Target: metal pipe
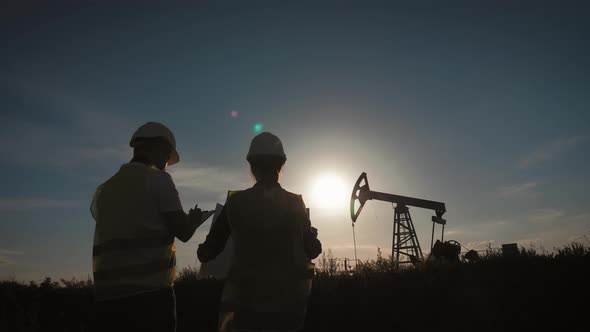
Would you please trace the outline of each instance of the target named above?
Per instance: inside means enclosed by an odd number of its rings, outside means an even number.
[[[435,226],[435,222],[433,221],[432,231],[431,240],[431,250],[432,252],[433,244],[434,234]]]
[[[355,270],[358,262],[357,257],[356,241],[355,236],[355,226],[353,221],[352,225],[353,235],[354,248],[355,260]]]

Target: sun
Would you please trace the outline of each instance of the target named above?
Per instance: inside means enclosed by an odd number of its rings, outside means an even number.
[[[347,202],[347,196],[345,183],[341,177],[335,174],[324,174],[317,177],[313,183],[311,190],[312,206],[321,209],[332,210],[345,209]]]

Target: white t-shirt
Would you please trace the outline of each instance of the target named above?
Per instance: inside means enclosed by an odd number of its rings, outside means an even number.
[[[149,167],[153,168],[153,171],[149,172],[146,178],[145,188],[145,192],[148,197],[152,197],[154,202],[157,202],[157,211],[161,213],[180,210],[183,211],[178,192],[170,175],[166,172],[158,169],[153,166],[148,166],[142,163],[136,162],[131,162],[121,166],[121,168],[126,167]],[[98,208],[97,203],[101,193],[102,185],[97,189],[92,202],[90,210],[92,215],[95,220],[98,220]]]

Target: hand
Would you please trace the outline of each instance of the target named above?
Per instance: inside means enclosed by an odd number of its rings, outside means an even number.
[[[192,213],[201,213],[201,209],[199,207],[198,209],[198,204],[196,204],[194,208],[189,210],[189,216]]]
[[[201,218],[202,212],[200,208],[198,208],[198,204],[196,204],[194,208],[195,209],[189,209],[188,218],[194,220],[198,225],[201,221]]]

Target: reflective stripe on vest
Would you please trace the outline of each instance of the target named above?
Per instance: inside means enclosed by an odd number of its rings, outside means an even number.
[[[93,247],[93,256],[99,256],[103,253],[112,251],[133,249],[140,248],[154,248],[171,245],[173,244],[174,240],[170,235],[148,238],[115,239],[104,242]]]
[[[98,300],[129,296],[172,286],[175,278],[175,249],[174,239],[159,214],[156,198],[149,195],[147,191],[147,182],[150,172],[160,172],[148,167],[136,166],[123,166],[119,172],[101,186],[101,191],[96,199],[98,219],[96,223],[93,252],[93,267],[96,296]]]
[[[161,260],[157,260],[146,263],[134,265],[128,265],[117,268],[99,270],[94,272],[94,277],[95,281],[100,280],[108,281],[109,280],[121,280],[127,278],[131,278],[139,276],[145,276],[146,274],[163,273],[161,272],[168,273],[168,270],[174,268],[175,264],[175,258],[174,255],[171,259]]]

